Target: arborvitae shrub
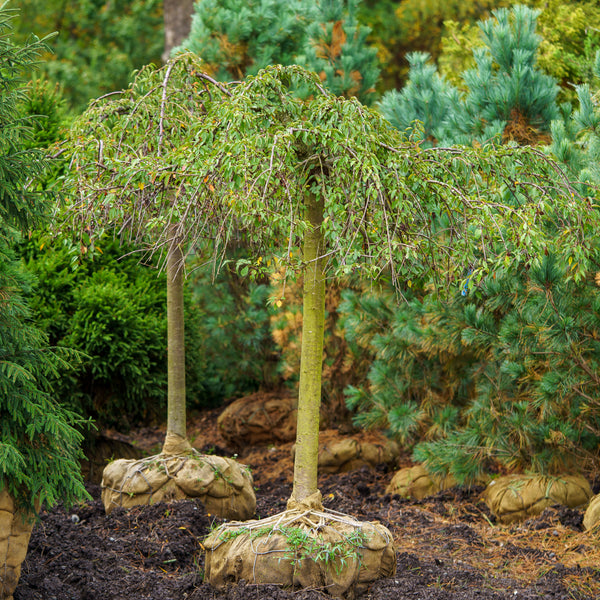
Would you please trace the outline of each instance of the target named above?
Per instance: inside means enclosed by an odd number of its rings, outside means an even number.
[[[60,374],[71,368],[70,362],[76,359],[72,352],[50,348],[45,334],[32,324],[26,299],[31,283],[15,255],[12,247],[19,235],[43,222],[50,209],[49,197],[40,188],[48,166],[47,155],[31,145],[37,125],[43,125],[34,117],[28,116],[24,101],[26,97],[25,76],[48,47],[34,36],[25,44],[18,45],[11,39],[12,21],[16,12],[1,4],[0,9],[0,167],[0,489],[9,491],[18,507],[34,512],[44,501],[53,504],[60,500],[67,505],[87,496],[82,482],[78,461],[82,456],[80,445],[82,438],[75,427],[81,419],[57,402],[51,383]]]
[[[23,270],[4,238],[6,231],[2,229],[0,221],[0,475],[0,490],[6,487],[19,506],[32,510],[39,501],[54,504],[59,500],[69,504],[87,495],[82,483],[78,461],[83,457],[80,447],[84,425],[81,418],[58,402],[52,385],[57,377],[66,375],[77,363],[77,356],[68,349],[54,349],[49,346],[46,334],[32,324],[30,312],[25,298],[31,287],[31,279]]]
[[[128,250],[109,238],[102,239],[90,259],[63,241],[40,234],[32,236],[20,249],[28,268],[37,278],[38,284],[30,303],[35,321],[49,335],[51,345],[73,348],[84,354],[80,368],[57,380],[55,389],[62,402],[83,414],[94,417],[100,427],[116,427],[121,429],[146,423],[163,414],[166,401],[166,291],[164,274],[151,266],[142,265],[138,254],[126,255]],[[190,405],[199,405],[203,390],[203,358],[197,354],[202,345],[198,328],[198,316],[188,292],[186,300],[186,344],[193,349],[186,358],[187,396]]]

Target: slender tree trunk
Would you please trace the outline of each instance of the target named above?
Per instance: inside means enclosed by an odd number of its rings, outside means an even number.
[[[183,302],[183,256],[181,248],[181,240],[173,231],[173,236],[169,243],[166,272],[167,278],[167,314],[168,336],[168,398],[167,437],[162,451],[173,454],[189,449],[189,445],[186,441],[186,398],[185,375],[184,317]],[[179,442],[184,445],[179,448]]]
[[[324,241],[321,227],[323,219],[323,201],[316,199],[314,195],[308,193],[305,200],[308,220],[311,225],[304,235],[304,260],[306,264],[304,275],[303,314],[300,378],[294,477],[292,500],[301,503],[317,492],[319,423],[320,413],[325,303],[325,292],[324,259],[320,258],[324,253]]]
[[[165,37],[165,45],[162,58],[164,64],[168,61],[172,49],[181,44],[188,37],[191,27],[191,22],[194,0],[163,0],[164,27]]]

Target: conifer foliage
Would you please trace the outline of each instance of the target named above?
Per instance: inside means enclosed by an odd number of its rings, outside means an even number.
[[[80,449],[81,436],[74,427],[78,422],[78,417],[60,406],[52,393],[52,381],[59,371],[69,368],[69,354],[51,349],[45,336],[29,322],[29,312],[25,298],[30,284],[10,248],[18,232],[42,221],[48,207],[47,197],[36,191],[35,178],[43,173],[46,163],[42,153],[30,145],[33,120],[22,117],[26,88],[22,77],[46,48],[44,41],[33,37],[23,46],[14,45],[9,35],[10,24],[15,12],[3,5],[0,11],[0,488],[7,489],[21,507],[32,509],[39,502],[55,503],[60,499],[68,504],[86,495],[79,470],[78,459],[82,457]]]
[[[541,39],[535,32],[538,11],[519,5],[510,9],[499,9],[493,12],[493,17],[479,24],[484,46],[473,49],[476,67],[465,71],[462,75],[467,92],[463,95],[451,84],[437,73],[437,69],[427,63],[428,54],[415,54],[408,56],[411,67],[408,84],[402,91],[391,91],[384,95],[380,105],[381,111],[391,123],[402,130],[414,127],[416,120],[424,125],[424,137],[431,142],[446,145],[461,143],[469,144],[475,141],[482,143],[497,137],[522,143],[538,143],[549,129],[550,123],[559,114],[555,99],[559,89],[553,78],[543,73],[536,65],[537,51]]]
[[[592,81],[575,87],[579,103],[577,111],[569,104],[565,104],[562,108],[561,118],[552,122],[552,141],[548,150],[559,160],[567,166],[573,177],[582,182],[588,182],[596,185],[600,185],[600,49],[595,57]]]
[[[510,257],[495,275],[476,282],[466,268],[463,293],[442,302],[426,281],[410,290],[405,303],[397,304],[386,299],[348,296],[345,307],[347,336],[375,353],[367,385],[346,390],[358,423],[388,427],[402,442],[414,448],[414,459],[426,462],[429,470],[452,474],[460,481],[473,480],[484,470],[498,467],[554,473],[564,469],[579,468],[596,455],[600,432],[597,390],[597,285],[593,275],[574,283],[572,275],[577,258],[558,259],[554,252],[542,248],[532,261],[519,264]],[[537,12],[522,6],[494,11],[494,18],[479,25],[485,46],[474,52],[476,67],[462,74],[468,92],[463,96],[427,62],[427,55],[412,55],[411,79],[403,91],[386,94],[380,106],[395,126],[414,129],[426,145],[482,142],[489,138],[526,145],[543,144],[553,135],[550,151],[566,165],[574,178],[597,184],[599,110],[590,86],[577,87],[581,107],[574,113],[570,106],[556,107],[556,83],[535,66],[539,40],[535,32]],[[596,196],[590,187],[579,186],[592,204]],[[595,244],[593,237],[582,243]]]
[[[254,75],[261,69],[274,64],[290,65],[298,64],[318,73],[323,83],[337,95],[354,96],[369,104],[374,98],[374,89],[379,73],[376,48],[370,48],[366,40],[370,30],[357,21],[358,0],[294,0],[284,3],[273,0],[210,0],[196,3],[189,37],[180,48],[192,51],[202,58],[220,81],[241,80],[247,75]]]
[[[596,333],[598,329],[598,288],[593,276],[576,285],[569,277],[569,268],[550,254],[537,266],[525,271],[507,268],[473,288],[442,303],[430,294],[398,306],[394,298],[348,296],[344,307],[345,323],[349,336],[373,350],[375,354],[367,387],[347,389],[348,400],[360,425],[388,427],[399,440],[414,448],[414,457],[433,471],[452,474],[460,481],[472,481],[484,471],[502,465],[506,468],[551,473],[581,468],[594,459],[600,438],[600,405],[598,373],[600,350]]]

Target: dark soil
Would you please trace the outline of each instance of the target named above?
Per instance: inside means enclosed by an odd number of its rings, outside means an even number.
[[[319,480],[325,506],[364,520],[379,520],[393,532],[397,551],[397,573],[393,578],[377,581],[359,598],[373,600],[482,600],[521,599],[590,600],[600,598],[600,546],[598,536],[581,531],[581,512],[560,507],[550,508],[538,517],[511,527],[496,526],[486,506],[478,499],[481,489],[445,491],[424,501],[412,501],[384,494],[392,473],[382,466],[376,470],[365,468],[349,473],[324,476]],[[61,506],[42,512],[33,533],[14,600],[254,600],[314,600],[328,597],[320,590],[285,590],[273,585],[238,584],[220,592],[203,582],[204,557],[201,541],[220,519],[208,515],[201,504],[191,501],[115,510],[107,517],[100,502],[100,486],[90,483],[88,488],[93,500],[66,511]],[[252,466],[257,486],[257,516],[265,517],[282,511],[291,492],[291,464],[288,445],[250,449],[239,458]],[[144,430],[144,442],[151,447],[162,431]],[[212,444],[211,451],[227,453],[227,448]],[[207,446],[201,436],[194,441],[197,447]]]

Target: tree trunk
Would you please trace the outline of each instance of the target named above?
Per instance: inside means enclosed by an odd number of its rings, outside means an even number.
[[[306,265],[304,275],[303,318],[298,414],[292,501],[302,502],[317,492],[319,423],[320,413],[325,303],[325,278],[323,268],[324,241],[321,227],[323,219],[323,200],[317,200],[314,195],[308,193],[305,200],[308,220],[310,225],[304,236],[304,261]]]
[[[167,62],[173,49],[181,44],[187,37],[190,31],[194,0],[164,0],[163,5],[165,41],[164,51],[162,57],[163,63]]]
[[[185,375],[185,353],[183,295],[184,267],[181,246],[181,239],[173,232],[173,236],[169,242],[166,273],[167,277],[167,315],[168,337],[168,398],[167,437],[163,451],[173,454],[177,453],[177,439],[183,443],[186,439],[186,398]],[[190,447],[185,442],[184,447]],[[172,230],[177,227],[173,224]]]

